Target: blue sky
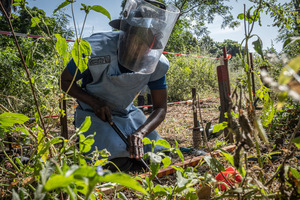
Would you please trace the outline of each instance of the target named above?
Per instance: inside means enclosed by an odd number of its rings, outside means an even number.
[[[117,19],[121,11],[121,0],[77,0],[74,6],[74,10],[77,27],[81,27],[85,16],[84,12],[80,10],[81,3],[88,5],[100,5],[107,9],[110,13],[112,19]],[[229,39],[240,42],[244,39],[244,29],[243,24],[234,30],[229,28],[221,29],[221,24],[222,20],[221,17],[216,17],[213,24],[208,24],[208,30],[211,32],[210,35],[215,41],[222,42],[226,39]],[[278,34],[278,30],[276,27],[272,27],[272,20],[269,16],[263,15],[262,18],[262,28],[257,24],[254,28],[253,33],[259,35],[264,43],[263,45],[263,49],[270,47],[272,42],[277,51],[281,51],[282,47],[282,43],[277,43],[275,40]],[[111,27],[108,25],[109,19],[105,16],[98,13],[92,11],[88,16],[83,34],[84,37],[91,35],[93,33],[103,31],[110,31]],[[53,12],[64,0],[27,0],[30,7],[36,6],[37,7],[44,10],[49,17]],[[237,2],[234,0],[232,0],[227,4],[233,7],[233,11],[232,12],[235,18],[236,18],[238,14],[243,12],[244,8],[243,4],[246,3],[247,8],[250,8],[251,4],[246,1],[240,0]],[[71,7],[69,4],[66,8],[66,13],[71,14]],[[73,28],[73,22],[69,25]],[[282,3],[288,0],[281,0]]]

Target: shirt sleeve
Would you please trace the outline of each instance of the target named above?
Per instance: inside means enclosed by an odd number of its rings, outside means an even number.
[[[148,86],[150,90],[154,90],[165,89],[167,88],[166,77],[166,75],[163,76],[163,77],[155,81],[152,81],[148,83]]]

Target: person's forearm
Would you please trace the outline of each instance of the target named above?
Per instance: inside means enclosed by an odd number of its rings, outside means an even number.
[[[71,87],[70,90],[69,87],[71,83],[70,81],[66,81],[62,80],[62,90],[66,92],[69,89],[68,93],[71,96],[89,105],[93,105],[93,101],[94,102],[98,100],[93,96],[89,94],[85,91],[79,86],[74,82]]]
[[[136,132],[141,132],[144,136],[144,137],[146,136],[154,130],[162,123],[165,118],[167,109],[165,108],[156,108],[151,114],[142,126],[139,127]]]

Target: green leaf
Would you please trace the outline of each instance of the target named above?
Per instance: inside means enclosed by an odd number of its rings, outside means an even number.
[[[286,98],[287,100],[288,94],[287,92],[282,92],[280,93],[279,93],[278,97],[279,101],[277,105],[277,109],[279,110],[284,106],[285,102]]]
[[[90,128],[91,124],[91,118],[92,117],[88,116],[84,119],[86,120],[81,124],[80,128],[76,131],[78,135],[83,133],[85,132]]]
[[[151,174],[150,179],[153,180],[157,174],[160,168],[160,163],[152,163],[150,164]]]
[[[1,114],[0,115],[0,127],[9,127],[14,125],[15,124],[22,124],[26,122],[29,118],[26,116],[22,114],[17,113],[13,113],[5,112]]]
[[[33,60],[31,52],[28,52],[26,56],[26,60],[25,61],[27,66],[34,66],[35,65],[34,58]],[[29,83],[29,82],[30,81],[26,82]]]
[[[78,154],[78,159],[80,167],[81,166],[87,166],[87,163],[83,156],[80,154]]]
[[[171,162],[171,159],[168,157],[166,157],[162,159],[163,167],[164,168],[168,168],[166,167],[170,166]]]
[[[60,143],[61,143],[65,140],[61,137],[57,137],[53,139],[52,138],[51,143],[52,145]]]
[[[176,152],[180,158],[182,163],[184,163],[184,157],[181,151],[179,150],[181,149],[176,148]]]
[[[296,137],[298,138],[295,138],[291,141],[298,147],[296,148],[300,149],[300,137]]]
[[[163,139],[160,139],[156,141],[155,145],[160,145],[168,149],[172,148],[171,147],[169,143],[167,141]]]
[[[109,18],[110,21],[111,19],[110,13],[106,10],[106,9],[99,5],[95,5],[91,7],[91,10],[93,10],[97,12],[101,13]]]
[[[227,122],[223,122],[215,125],[214,124],[213,131],[211,132],[216,133],[220,131],[225,129],[228,125],[228,123]]]
[[[293,77],[293,74],[296,74],[300,69],[300,54],[299,56],[291,60],[288,65],[284,67],[279,76],[278,81],[280,85],[284,85],[288,84]]]
[[[99,153],[101,157],[109,157],[110,155],[110,153],[106,150],[108,149],[104,149],[97,152]]]
[[[117,197],[121,199],[122,200],[128,200],[124,193],[120,192],[118,192]]]
[[[229,161],[232,166],[234,166],[234,159],[233,155],[230,154],[226,151],[222,149],[220,149],[221,151],[222,156],[228,161]]]
[[[15,157],[15,161],[17,165],[18,163],[19,167],[20,165],[22,170],[23,167],[23,164],[22,163],[18,157]]]
[[[260,56],[261,54],[261,56],[264,61],[264,57],[262,49],[262,47],[263,45],[261,40],[258,36],[258,40],[257,40],[252,43],[254,45],[254,49]]]
[[[107,163],[108,159],[99,159],[101,160],[97,160],[94,165],[94,166],[98,166],[101,165],[102,166]]]
[[[114,174],[109,174],[103,177],[102,176],[98,176],[98,182],[111,182],[116,183],[121,185],[135,190],[140,192],[144,194],[147,194],[146,190],[135,180],[128,175],[123,173],[112,173]]]
[[[184,169],[183,168],[178,166],[172,165],[171,167],[177,171],[182,171],[180,172],[184,173]]]
[[[273,105],[273,101],[270,100],[269,102],[265,102],[264,107],[262,113],[262,122],[263,126],[267,127],[272,121],[275,114],[275,109]]]
[[[79,142],[81,143],[85,140],[85,136],[82,134],[80,134],[79,137]]]
[[[55,175],[53,176],[48,180],[44,186],[44,188],[46,191],[50,191],[58,188],[64,188],[66,187],[72,183],[76,181],[73,176],[70,176],[66,177],[63,175]]]
[[[243,20],[245,16],[244,13],[240,13],[237,17],[237,19]]]
[[[91,48],[90,44],[86,41],[80,38],[77,38],[75,42],[72,49],[72,57],[76,65],[82,74],[87,68],[87,65],[89,57],[91,54]]]
[[[88,188],[88,186],[91,186],[85,182],[75,180],[77,181],[73,183],[75,183],[77,187],[76,188],[78,191],[79,192],[86,195]],[[91,200],[95,199],[95,200],[97,199],[93,198],[94,195],[93,194],[91,195],[89,200],[91,199]]]
[[[22,127],[15,127],[16,131],[20,131],[22,136],[24,133],[27,137],[29,134],[29,132],[26,128]]]
[[[90,151],[91,149],[91,145],[93,145],[95,141],[94,139],[94,135],[89,135],[85,138],[86,137],[82,134],[79,135],[80,139],[79,146],[81,152],[86,153]]]
[[[269,143],[267,135],[265,130],[260,120],[257,119],[256,118],[254,122],[257,129],[260,137],[264,142],[268,144]],[[274,112],[272,115],[271,113],[269,117],[271,121],[270,122],[272,121],[274,114]],[[275,112],[275,110],[273,111]]]
[[[73,177],[74,175],[74,178],[80,179],[84,177],[92,178],[92,177],[96,176],[96,169],[92,167],[88,166],[83,166],[81,167],[80,167],[73,172],[72,175]]]
[[[83,143],[87,145],[91,145],[94,144],[95,140],[94,139],[94,135],[88,135],[83,142]]]
[[[218,170],[225,171],[225,169],[223,165],[215,158],[210,156],[205,156],[204,159],[209,166],[213,171],[217,172],[220,171]]]
[[[290,171],[292,172],[293,176],[299,180],[300,180],[300,174],[297,169],[290,167]]]
[[[52,12],[55,13],[59,10],[70,4],[70,2],[66,1],[62,3]]]
[[[151,144],[151,140],[149,138],[145,137],[144,137],[142,141],[144,144],[145,145]]]
[[[60,56],[61,55],[63,59],[63,65],[66,66],[66,64],[67,64],[69,60],[69,56],[68,45],[65,38],[62,38],[61,35],[57,34],[55,34],[56,40],[57,38],[56,45],[56,49]]]
[[[164,187],[158,184],[154,187],[154,189],[153,190],[155,194],[166,195],[164,196],[168,195],[168,192],[166,191],[168,191],[165,185]]]
[[[26,0],[14,0],[13,3],[14,6],[22,6],[20,7],[26,6],[24,5],[29,3],[24,1]]]
[[[30,26],[32,27],[36,27],[41,21],[38,17],[35,17],[31,18],[32,25]]]
[[[89,6],[84,5],[86,4],[81,3],[82,8],[80,8],[80,10],[84,10],[86,14],[88,14],[90,10],[91,7]]]
[[[79,148],[82,153],[86,153],[90,151],[91,149],[91,145],[87,144],[84,143],[84,142],[86,139],[84,135],[82,134],[79,135],[80,140],[79,144]],[[94,144],[94,139],[93,142]]]

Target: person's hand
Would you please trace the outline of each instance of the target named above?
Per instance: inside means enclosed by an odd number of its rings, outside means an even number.
[[[138,132],[131,134],[128,138],[129,145],[128,149],[131,158],[135,158],[137,159],[142,158],[142,157],[144,154],[143,143],[142,141],[144,137],[142,133]]]
[[[94,112],[96,116],[100,118],[102,121],[109,122],[110,124],[114,123],[112,121],[112,116],[110,110],[110,109],[104,102],[100,100],[97,100],[93,102],[91,106],[92,107]]]

